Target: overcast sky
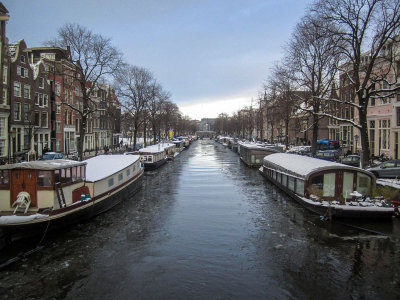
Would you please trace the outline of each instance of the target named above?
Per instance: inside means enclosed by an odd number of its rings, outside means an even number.
[[[194,119],[205,117],[215,117],[222,112],[231,113],[255,101],[271,68],[282,56],[282,48],[288,41],[293,28],[302,16],[311,0],[183,0],[90,0],[2,0],[9,12],[10,19],[7,25],[7,35],[11,43],[24,38],[29,47],[42,46],[43,42],[56,36],[58,28],[68,22],[78,23],[104,36],[112,38],[112,43],[124,53],[126,61],[133,65],[144,67],[150,70],[163,87],[171,93],[173,102],[177,103],[182,112]]]

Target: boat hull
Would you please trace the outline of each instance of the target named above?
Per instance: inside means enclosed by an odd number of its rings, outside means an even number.
[[[149,163],[145,162],[144,165],[145,172],[146,171],[151,171],[156,169],[165,164],[167,160],[166,159],[162,159],[156,162]]]
[[[22,223],[6,224],[0,225],[0,228],[5,236],[14,237],[21,237],[33,235],[64,228],[68,226],[93,217],[102,213],[112,208],[125,199],[133,196],[142,186],[143,172],[142,170],[137,176],[133,178],[125,184],[96,197],[90,200],[77,203],[68,207],[48,212],[41,212],[41,214],[49,214],[46,218],[35,219],[31,221]]]
[[[388,219],[392,218],[395,210],[391,208],[369,209],[368,207],[350,206],[342,206],[338,205],[324,206],[317,202],[314,202],[305,198],[301,197],[274,179],[267,175],[260,169],[260,173],[269,181],[275,185],[304,207],[310,211],[321,216],[328,218],[339,218],[362,219]]]

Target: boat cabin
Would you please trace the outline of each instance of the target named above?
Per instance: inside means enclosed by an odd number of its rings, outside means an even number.
[[[0,166],[0,211],[8,211],[13,210],[13,205],[22,191],[30,199],[28,211],[36,211],[43,210],[47,208],[60,208],[77,201],[81,199],[82,190],[81,189],[84,185],[86,163],[68,160],[58,159],[60,160],[37,161],[27,162]]]
[[[321,160],[309,157],[286,153],[278,153],[264,157],[263,170],[264,175],[280,185],[279,186],[301,197],[318,199],[330,201],[335,200],[343,203],[354,198],[356,190],[358,195],[371,195],[375,182],[375,176],[371,173],[362,169],[333,162]]]
[[[273,153],[277,153],[280,152],[272,147],[265,146],[261,144],[251,143],[240,143],[239,152],[240,157],[243,162],[250,167],[260,167],[263,163],[263,161],[264,157]]]

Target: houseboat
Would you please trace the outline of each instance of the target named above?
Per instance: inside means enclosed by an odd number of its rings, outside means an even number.
[[[311,211],[327,218],[389,218],[393,216],[394,212],[394,208],[381,197],[374,198],[370,197],[375,186],[375,176],[371,173],[365,170],[358,168],[337,163],[294,154],[284,153],[279,153],[266,156],[260,170],[261,174],[304,206]]]
[[[176,145],[173,143],[166,143],[166,145],[164,147],[164,151],[167,158],[167,160],[173,160],[175,157],[177,153],[176,152]]]
[[[25,162],[0,166],[0,228],[7,237],[16,234],[28,235],[49,229],[53,230],[60,227],[65,227],[80,220],[90,218],[111,208],[129,195],[135,193],[140,186],[143,173],[139,156],[111,155],[100,155],[82,162],[61,159],[55,160]]]
[[[165,152],[165,147],[168,145],[165,143],[159,143],[159,144],[148,146],[139,150],[140,158],[141,156],[141,160],[144,164],[144,167],[145,171],[149,171],[154,170],[158,168],[167,162],[167,156]]]
[[[238,150],[239,152],[240,158],[247,166],[252,167],[260,167],[263,163],[263,158],[268,155],[275,153],[279,153],[280,151],[274,147],[272,146],[268,146],[263,144],[249,143],[241,142]]]
[[[176,152],[179,153],[183,151],[185,148],[186,150],[184,141],[179,140],[175,140],[171,142],[174,143],[176,147]]]

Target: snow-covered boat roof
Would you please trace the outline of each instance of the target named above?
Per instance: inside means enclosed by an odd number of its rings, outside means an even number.
[[[245,148],[252,149],[263,150],[268,151],[272,151],[281,152],[273,145],[269,145],[258,143],[240,142],[239,141],[240,146]]]
[[[86,171],[86,181],[90,181],[92,182],[97,181],[112,175],[118,172],[131,165],[140,159],[140,155],[100,155],[89,159],[84,162],[87,162]]]
[[[368,171],[358,168],[338,163],[300,155],[288,153],[275,153],[264,157],[264,166],[272,164],[278,170],[283,171],[289,174],[295,175],[299,177],[307,177],[314,172],[332,169],[340,169],[353,170],[367,174],[372,177],[374,177],[374,175]]]
[[[157,153],[162,152],[165,150],[163,149],[169,148],[176,145],[173,143],[159,143],[159,144],[148,146],[144,148],[139,149],[139,151],[141,154],[148,153]]]
[[[0,170],[23,169],[49,170],[54,170],[68,168],[83,165],[87,164],[84,162],[70,160],[60,159],[56,159],[54,160],[45,160],[25,162],[11,164],[0,166]]]

